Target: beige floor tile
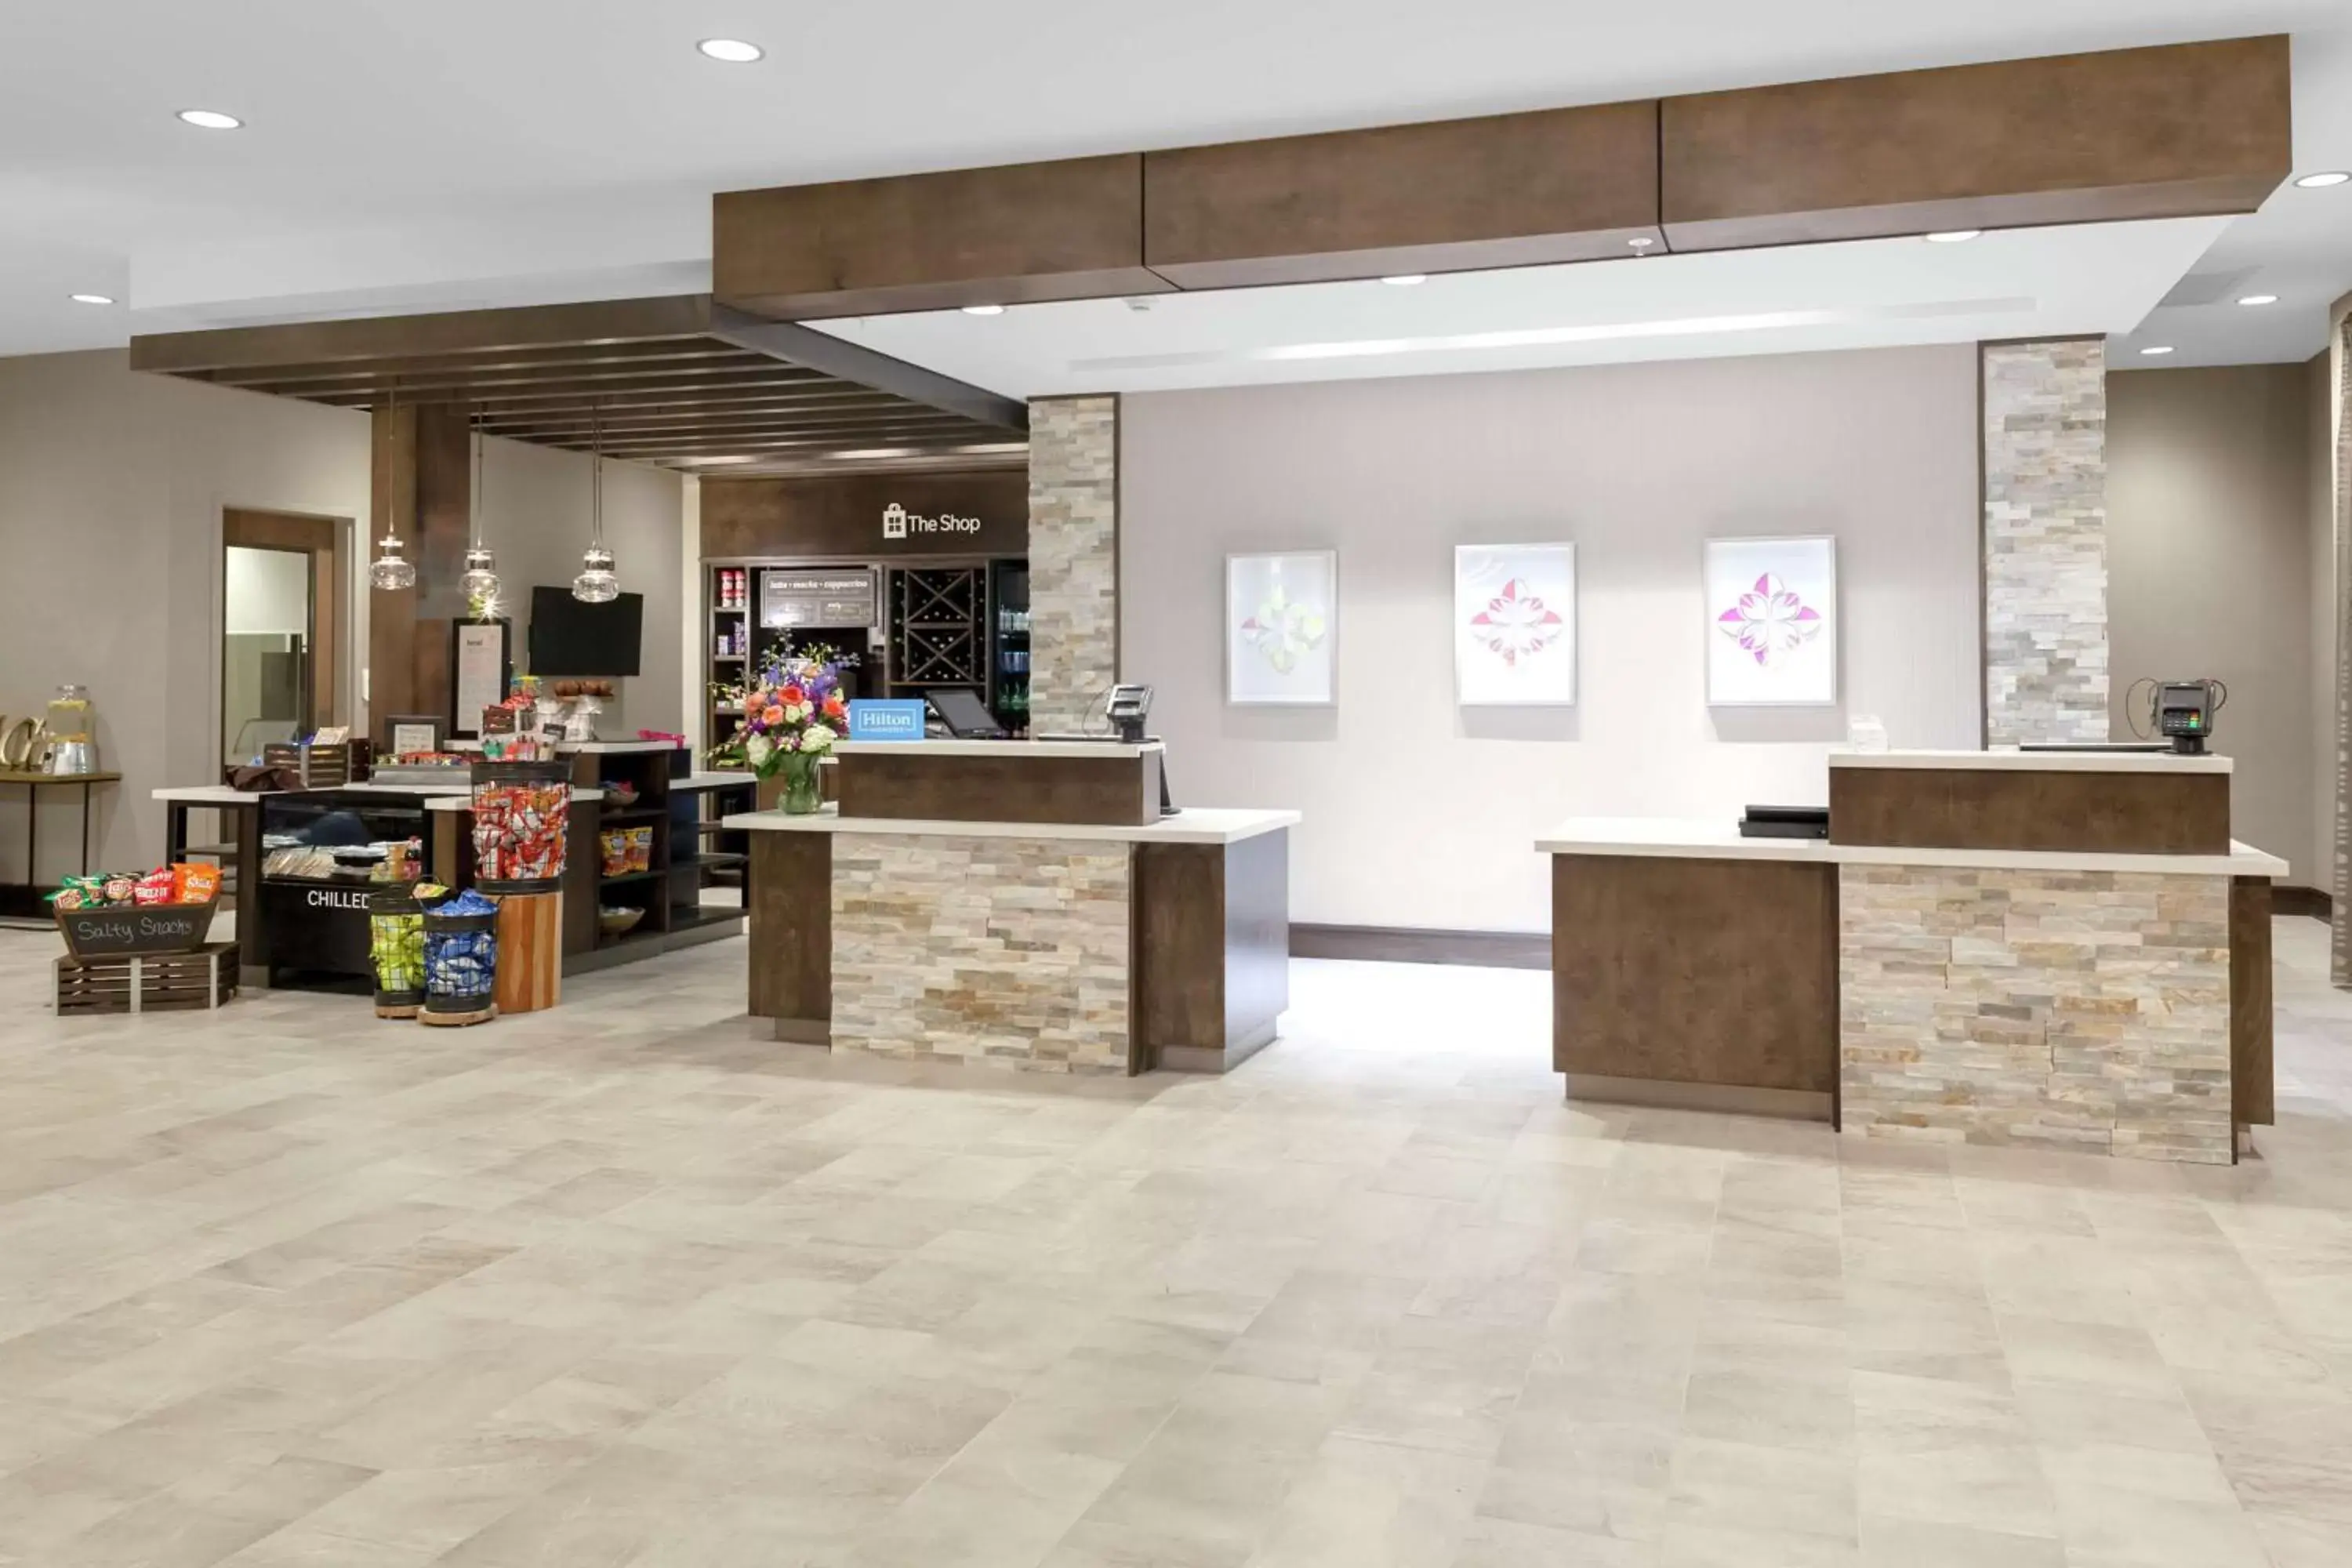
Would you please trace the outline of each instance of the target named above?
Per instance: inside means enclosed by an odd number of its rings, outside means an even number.
[[[1290,1037],[1230,1077],[1061,1084],[778,1052],[740,1020],[741,943],[721,944],[568,984],[565,1006],[450,1038],[395,1025],[354,1029],[348,998],[257,993],[224,1015],[60,1024],[37,1008],[50,941],[0,932],[0,1568],[1162,1568],[1354,1564],[1973,1568],[2318,1568],[2352,1561],[2352,1007],[2325,987],[2323,929],[2279,922],[2283,1117],[2255,1163],[2207,1173],[2011,1150],[1939,1150],[1841,1139],[1816,1125],[1565,1103],[1549,1064],[1549,993],[1542,975],[1299,963]],[[1466,984],[1483,996],[1479,1028],[1458,1026]]]

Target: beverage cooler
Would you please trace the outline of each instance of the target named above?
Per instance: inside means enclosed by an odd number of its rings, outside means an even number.
[[[262,862],[257,898],[237,918],[257,921],[259,959],[272,984],[345,986],[364,991],[373,981],[370,918],[371,895],[391,883],[414,881],[421,869],[426,816],[421,797],[373,792],[311,791],[264,796],[259,800]]]

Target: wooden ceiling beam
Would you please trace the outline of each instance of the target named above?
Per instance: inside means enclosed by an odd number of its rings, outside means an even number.
[[[551,367],[586,370],[625,365],[646,367],[743,357],[743,351],[705,336],[585,347],[564,347],[433,355],[407,355],[361,361],[326,362],[192,373],[190,376],[222,385],[273,390],[281,384],[311,382],[330,384],[397,377],[426,377],[462,374],[483,374]]]
[[[708,294],[408,315],[134,336],[130,342],[131,369],[183,375],[224,370],[535,347],[592,345],[706,335],[711,305]]]

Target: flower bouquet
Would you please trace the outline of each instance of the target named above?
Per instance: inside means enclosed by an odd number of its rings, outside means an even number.
[[[744,766],[762,780],[782,774],[786,782],[782,808],[791,815],[815,813],[822,802],[818,766],[842,733],[847,714],[837,667],[827,649],[782,650],[766,662],[747,684],[741,697],[742,724],[709,753],[714,764]]]

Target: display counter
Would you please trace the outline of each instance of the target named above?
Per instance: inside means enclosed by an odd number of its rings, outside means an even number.
[[[1536,843],[1553,861],[1554,1063],[1572,1096],[1823,1116],[1853,1133],[1938,1142],[2017,1143],[2210,1163],[2234,1159],[2238,1129],[2272,1121],[2269,894],[2285,862],[2227,837],[2229,759],[2132,753],[1944,752],[1833,755],[1827,840],[1741,837],[1734,822],[1580,817],[1562,824]]]
[[[1159,747],[913,742],[842,748],[839,804],[810,816],[755,811],[723,821],[751,837],[751,1010],[782,1039],[864,1054],[1079,1073],[1227,1069],[1275,1039],[1287,1000],[1287,834],[1297,812],[1195,809],[1159,815]]]

